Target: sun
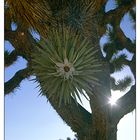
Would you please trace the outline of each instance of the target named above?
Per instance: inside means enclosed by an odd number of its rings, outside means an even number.
[[[109,98],[109,105],[110,103],[112,107],[113,106],[117,104],[116,101],[117,103],[117,98],[116,98],[112,96]]]
[[[123,93],[117,90],[118,91],[115,91],[111,90],[111,97],[109,99],[108,103],[112,106],[113,106],[117,105],[117,101],[123,94]]]

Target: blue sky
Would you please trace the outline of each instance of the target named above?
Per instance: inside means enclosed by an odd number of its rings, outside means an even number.
[[[60,138],[65,140],[67,136],[73,138],[74,133],[71,130],[62,120],[59,116],[51,106],[45,97],[38,96],[38,89],[36,89],[36,84],[31,81],[32,77],[29,79],[27,79],[22,82],[20,88],[15,91],[14,93],[9,96],[5,96],[5,140],[57,140]],[[134,112],[128,114],[127,117],[123,118],[120,122],[118,126],[118,140],[123,140],[125,139],[130,140],[134,140],[135,127],[134,123],[136,122],[134,120],[135,114]],[[17,62],[12,66],[6,69],[5,72],[5,79],[6,81],[12,77],[16,71],[22,68],[26,67],[26,62],[21,58],[19,58]],[[129,30],[132,25],[128,23],[128,16],[125,16],[125,17],[121,25],[126,35],[131,38],[135,36],[135,33],[131,30]],[[10,51],[12,48],[8,43],[4,43]],[[112,0],[110,4],[107,5],[109,9],[112,5]],[[126,74],[130,74],[128,69]],[[126,131],[127,129],[127,133],[126,135]]]

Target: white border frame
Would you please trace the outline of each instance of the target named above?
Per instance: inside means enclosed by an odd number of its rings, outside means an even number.
[[[0,17],[1,15],[0,24],[0,113],[1,111],[0,116],[0,139],[3,140],[4,140],[4,0],[1,0],[0,3]]]
[[[140,114],[140,109],[139,111],[140,105],[140,92],[139,94],[140,88],[140,79],[139,81],[140,75],[140,70],[139,72],[140,64],[139,66],[140,62],[140,54],[138,54],[140,51],[140,37],[139,39],[140,35],[140,24],[139,26],[138,21],[140,21],[140,15],[137,13],[140,13],[140,1],[138,0],[136,2],[136,61],[137,59],[136,64],[136,85],[137,83],[136,90],[136,140],[139,140],[140,138],[140,133],[137,132],[140,130],[140,124],[139,126],[140,122],[140,118],[139,120]]]
[[[1,13],[0,26],[1,30],[0,31],[0,62],[0,113],[0,139],[3,140],[4,140],[4,1],[2,0],[0,2],[0,15]],[[140,104],[139,99],[140,101],[140,93],[137,92],[140,91],[139,86],[140,88],[140,80],[137,78],[140,78],[140,74],[139,69],[140,67],[138,63],[140,59],[140,54],[137,53],[140,52],[140,41],[139,37],[140,29],[140,24],[139,26],[138,21],[140,21],[140,15],[137,13],[140,13],[140,1],[137,0],[136,3],[136,19],[137,17],[136,24],[136,30],[137,28],[136,37],[137,41],[136,42],[136,47],[137,45],[136,52],[136,58],[137,62],[136,69],[137,79],[136,81],[137,85],[136,92],[137,90],[136,107],[136,139],[139,140],[140,138],[140,133],[138,133],[138,130],[140,130],[140,125],[137,124],[140,124],[140,119],[138,119],[140,116],[140,109],[139,111]]]

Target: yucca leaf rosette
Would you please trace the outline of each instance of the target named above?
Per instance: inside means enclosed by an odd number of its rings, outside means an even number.
[[[47,94],[45,95],[49,98],[54,98],[59,99],[59,103],[61,104],[62,102],[66,104],[71,102],[71,100],[73,97],[77,103],[77,99],[81,100],[80,98],[80,94],[83,94],[85,97],[85,90],[87,94],[91,93],[92,95],[92,90],[90,85],[95,86],[99,84],[99,81],[97,77],[97,73],[101,70],[101,64],[98,59],[96,53],[99,51],[85,39],[82,37],[77,33],[74,33],[70,30],[66,29],[62,31],[56,31],[54,30],[49,33],[47,40],[41,40],[40,42],[40,46],[42,47],[38,47],[36,52],[33,53],[33,69],[36,75],[39,80],[41,86],[42,94]]]

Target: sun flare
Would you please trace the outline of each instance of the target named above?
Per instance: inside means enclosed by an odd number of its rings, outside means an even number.
[[[111,104],[111,106],[116,105],[117,98],[116,98],[112,96],[109,98],[109,104]]]
[[[111,97],[109,99],[108,103],[112,106],[117,105],[117,100],[125,93],[123,93],[119,91],[113,91],[112,89],[111,93]]]

